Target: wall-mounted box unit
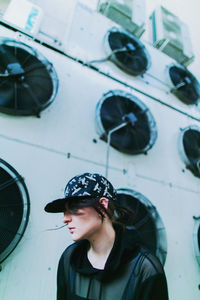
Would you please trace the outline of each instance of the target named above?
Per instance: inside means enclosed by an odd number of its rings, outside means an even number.
[[[150,23],[152,27],[152,33],[153,45],[157,48],[183,65],[188,66],[194,59],[189,31],[188,26],[172,13],[163,7],[160,6],[155,9],[150,17],[151,21]]]
[[[139,37],[144,33],[145,29],[144,27],[145,23],[145,0],[99,0],[98,3],[98,11],[107,17],[123,27],[125,29],[132,33],[136,36]]]
[[[43,12],[41,8],[37,5],[26,0],[11,0],[3,16],[3,20],[12,24],[26,31],[30,34],[36,34],[39,30],[40,24],[42,20],[43,14]]]
[[[0,3],[0,17],[2,18],[6,10],[9,5],[9,3],[12,1],[10,0],[1,0]]]

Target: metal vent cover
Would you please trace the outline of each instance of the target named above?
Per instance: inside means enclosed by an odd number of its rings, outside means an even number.
[[[165,264],[167,253],[167,243],[166,232],[162,221],[155,207],[145,196],[138,192],[131,189],[121,188],[117,190],[117,200],[119,205],[130,208],[135,212],[132,223],[131,222],[128,226],[129,229],[135,229],[139,232],[142,242],[145,247],[153,252],[160,260],[163,265]]]
[[[58,80],[56,72],[53,66],[43,55],[33,48],[25,44],[9,38],[0,38],[0,112],[13,115],[37,115],[49,105],[52,103],[57,93],[58,85]]]
[[[30,204],[28,192],[25,184],[23,179],[15,169],[2,159],[0,159],[0,262],[2,262],[15,248],[19,242],[23,235],[27,225],[29,216],[30,208]]]
[[[178,142],[178,147],[180,155],[186,166],[195,176],[200,178],[200,127],[193,125],[194,126],[189,126],[185,128],[180,130],[180,132]]]
[[[200,217],[193,217],[195,221],[194,225],[193,236],[193,241],[194,249],[197,260],[200,266]]]
[[[188,105],[191,104],[195,104],[199,101],[200,97],[200,85],[199,83],[192,73],[185,67],[181,66],[177,64],[170,64],[166,69],[168,81],[171,87],[171,92],[184,103]]]
[[[144,45],[137,37],[122,29],[116,27],[112,27],[105,35],[105,49],[111,61],[112,61],[125,72],[135,76],[140,75],[146,72],[149,68],[151,64],[150,56]]]
[[[103,95],[97,104],[96,109],[96,123],[97,131],[103,140],[107,141],[108,135],[110,130],[117,126],[121,124],[124,120],[129,119],[130,122],[123,128],[113,133],[111,137],[111,145],[118,150],[125,153],[130,154],[135,154],[146,153],[154,144],[157,138],[157,132],[156,123],[153,116],[150,111],[148,107],[141,101],[136,97],[129,93],[125,92],[121,90],[111,90]]]

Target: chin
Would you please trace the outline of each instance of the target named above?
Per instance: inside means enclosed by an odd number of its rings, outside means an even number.
[[[84,238],[82,238],[79,236],[72,236],[72,240],[76,242],[83,239]]]

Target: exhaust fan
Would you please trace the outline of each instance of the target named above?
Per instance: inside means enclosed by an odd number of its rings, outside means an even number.
[[[40,53],[26,44],[7,38],[1,38],[0,41],[0,111],[4,113],[15,115],[39,115],[40,112],[52,103],[56,95],[58,86],[58,81],[56,73],[51,63]]]
[[[130,189],[125,189],[117,189],[117,201],[120,206],[130,208],[133,212],[133,219],[129,221],[127,228],[131,230],[136,229],[139,233],[141,240],[142,244],[148,249],[152,251],[160,260],[163,265],[164,265],[166,259],[167,251],[167,242],[165,229],[162,221],[156,209],[148,199],[140,193]],[[124,220],[124,224],[127,224],[127,220],[128,219]]]
[[[115,148],[122,152],[129,154],[133,154],[146,153],[154,144],[156,140],[157,136],[157,130],[155,121],[152,114],[148,108],[144,103],[134,96],[130,94],[120,90],[112,90],[103,95],[103,96],[98,103],[96,109],[96,120],[97,130],[103,140],[108,140],[108,136],[112,129],[123,123],[127,125],[122,128],[116,131],[111,135],[110,144]]]
[[[168,76],[170,81],[170,85],[172,86],[171,92],[176,96],[183,102],[186,104],[193,104],[197,103],[200,97],[200,85],[196,78],[184,67],[176,64],[171,65],[167,67]]]
[[[30,206],[28,192],[25,184],[23,178],[19,175],[15,169],[2,159],[0,159],[0,263],[12,252],[19,242],[23,235],[28,222]]]
[[[179,139],[179,151],[182,158],[185,163],[187,168],[196,176],[200,178],[200,127],[198,127],[194,125],[195,126],[189,126],[184,129],[181,129]]]
[[[107,33],[105,37],[105,43],[106,51],[113,62],[123,70],[128,73],[134,75],[134,76],[141,75],[146,72],[146,71],[150,66],[150,57],[145,47],[138,38],[124,30],[119,28],[113,27]]]
[[[193,236],[194,248],[196,257],[199,264],[200,266],[200,217],[193,217],[194,221],[195,219],[194,229]]]

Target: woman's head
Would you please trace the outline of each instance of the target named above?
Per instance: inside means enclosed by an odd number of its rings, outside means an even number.
[[[116,191],[110,182],[103,176],[99,174],[84,173],[84,174],[73,177],[67,184],[65,188],[65,197],[54,201],[49,203],[45,207],[45,211],[50,212],[66,212],[70,213],[75,212],[79,209],[88,208],[92,208],[97,214],[100,218],[102,222],[107,219],[113,223],[124,223],[128,218],[133,217],[127,209],[121,207],[117,202],[117,195]]]
[[[129,224],[131,219],[132,223],[136,214],[130,209],[120,206],[116,200],[108,199],[104,197],[100,198],[101,199],[89,198],[82,199],[79,201],[75,201],[71,200],[66,202],[65,207],[65,212],[67,212],[72,214],[76,214],[76,212],[80,209],[86,208],[89,207],[96,211],[96,212],[99,216],[102,222],[106,219],[110,221],[112,224],[116,223],[120,224],[124,226]]]
[[[104,234],[106,229],[111,226],[112,228],[111,214],[107,211],[109,211],[108,206],[108,199],[104,197],[100,199],[83,199],[80,201],[67,201],[65,207],[66,208],[64,212],[63,222],[67,225],[70,232],[73,240],[76,241],[83,239],[86,239],[90,241],[93,241],[102,234]]]
[[[65,212],[74,213],[75,213],[80,209],[89,207],[94,209],[100,217],[102,221],[107,217],[108,218],[112,221],[113,221],[114,215],[114,209],[113,200],[103,197],[101,198],[86,198],[78,200],[70,200],[65,203]]]
[[[101,198],[106,198],[109,200],[116,200],[117,195],[115,190],[111,183],[103,176],[99,174],[95,173],[94,174],[90,173],[84,173],[84,174],[73,177],[67,184],[65,188],[65,197],[61,199],[54,200],[53,202],[48,203],[45,207],[45,211],[50,212],[62,212],[66,209],[65,206],[67,202],[74,201],[74,204],[78,205],[82,200],[87,199],[91,199],[91,204],[94,205],[95,200],[98,207],[98,200]],[[84,202],[80,205],[84,205]]]

